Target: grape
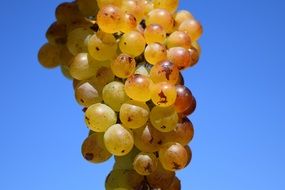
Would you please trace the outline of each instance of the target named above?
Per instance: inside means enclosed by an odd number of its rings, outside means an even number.
[[[167,39],[166,44],[168,48],[175,47],[183,47],[187,49],[191,48],[192,44],[191,42],[191,38],[184,32],[180,31],[176,31],[172,33]]]
[[[88,82],[84,82],[84,83],[78,85],[75,89],[75,95],[77,102],[81,105],[85,107],[88,107],[96,103],[100,103],[102,101],[102,97],[100,95],[99,91],[92,85]]]
[[[177,12],[174,17],[175,21],[175,25],[178,26],[180,26],[181,23],[186,20],[194,19],[193,15],[188,11],[186,10],[181,10]]]
[[[135,158],[140,152],[136,147],[132,147],[134,148],[126,155],[124,156],[114,156],[115,160],[115,163],[113,167],[113,170],[118,170],[122,169],[127,170],[132,170],[133,168],[133,162]]]
[[[53,44],[54,45],[63,45],[65,44],[67,40],[67,36],[66,25],[61,23],[55,22],[51,24],[46,33],[46,37],[49,43]]]
[[[122,7],[121,7],[124,12],[132,15],[135,17],[138,23],[142,20],[144,16],[145,6],[144,2],[141,0],[124,0],[122,4]]]
[[[117,7],[113,5],[106,5],[100,9],[97,15],[97,22],[101,30],[107,33],[115,33],[120,31],[120,25],[123,19],[123,12]]]
[[[95,22],[96,24],[96,22],[87,18],[82,18],[82,19],[74,21],[67,25],[67,33],[68,33],[78,28],[87,28],[92,30],[93,31],[97,31],[94,28],[94,26],[96,26]]]
[[[67,44],[67,46],[69,50],[73,55],[77,55],[79,53],[87,52],[87,38],[94,33],[90,28],[77,28],[68,33]]]
[[[63,23],[68,24],[76,20],[78,20],[82,18],[82,16],[80,12],[76,3],[74,2],[67,2],[60,4],[56,9],[55,16],[56,14],[56,18],[59,23]]]
[[[41,65],[47,68],[53,68],[57,67],[60,63],[60,56],[59,58],[60,50],[61,50],[59,46],[53,45],[49,43],[45,43],[40,49],[38,55],[38,59]]]
[[[134,145],[134,139],[132,134],[131,131],[125,128],[121,125],[119,124],[115,124],[108,128],[104,135],[104,139],[105,145],[108,151],[113,154],[117,156],[122,156],[128,154],[132,149]]]
[[[126,80],[125,85],[125,90],[127,95],[131,98],[137,101],[145,102],[149,100],[150,100],[151,96],[152,81],[147,77],[143,75],[138,74],[134,74]]]
[[[199,57],[201,53],[201,48],[198,42],[197,41],[193,41],[195,42],[192,42],[192,46],[198,51]]]
[[[193,139],[194,131],[193,125],[191,121],[186,117],[185,117],[177,124],[176,129],[175,127],[173,131],[166,133],[165,134],[165,141],[170,142],[177,142],[184,146],[186,145]]]
[[[179,3],[179,0],[153,0],[154,6],[154,8],[162,8],[167,10],[172,13],[174,13],[178,7]]]
[[[164,108],[162,107],[157,106],[153,108],[150,113],[150,121],[153,126],[158,130],[162,132],[169,132],[173,130],[177,125],[178,121],[178,116],[173,107],[166,107]]]
[[[141,153],[137,155],[133,162],[133,166],[137,173],[139,173],[141,175],[149,175],[154,172],[157,168],[158,160],[154,154],[153,153],[149,153],[141,152]]]
[[[145,10],[144,11],[145,16],[152,10],[153,10],[154,7],[153,4],[152,0],[145,0],[144,3]]]
[[[163,82],[155,84],[153,88],[152,89],[151,99],[154,104],[163,107],[167,107],[173,105],[175,102],[177,94],[175,86],[166,82]]]
[[[86,138],[82,145],[81,151],[84,158],[89,161],[93,163],[99,163],[103,162],[107,160],[111,157],[111,155],[107,150],[104,144],[103,133],[94,133],[92,134]]]
[[[113,170],[107,177],[105,184],[105,189],[108,190],[133,190],[138,189],[140,185],[143,181],[143,176],[139,175],[136,171],[132,170]]]
[[[96,72],[95,75],[90,78],[89,81],[93,84],[98,87],[101,87],[102,90],[104,86],[109,83],[113,81],[115,76],[114,75],[111,69],[111,68],[103,66],[99,66],[99,67]]]
[[[119,47],[122,52],[130,55],[134,57],[136,57],[143,53],[144,52],[145,44],[146,46],[145,40],[142,34],[136,31],[131,31],[131,32],[124,34],[121,38],[119,43]]]
[[[124,14],[123,18],[123,22],[122,20],[120,27],[121,32],[126,33],[130,32],[136,29],[137,25],[137,21],[135,17],[136,16],[134,16],[131,14]]]
[[[203,29],[200,23],[200,22],[197,21],[193,19],[189,19],[184,21],[179,25],[178,29],[179,31],[183,31],[187,33],[190,37],[192,41],[197,41],[199,39],[203,32]]]
[[[70,76],[69,67],[65,65],[60,65],[61,72],[65,78],[66,78],[70,80],[72,80],[73,79],[71,75]]]
[[[189,106],[191,106],[193,99],[191,91],[186,87],[182,85],[176,85],[176,89],[177,95],[176,100],[174,106],[177,113],[181,113],[185,111]]]
[[[187,163],[185,167],[187,167],[190,163],[192,159],[192,153],[191,148],[187,145],[186,144],[185,148],[187,152],[188,157],[187,155],[188,159]]]
[[[140,150],[144,152],[154,152],[158,151],[160,147],[164,142],[164,133],[162,133],[156,129],[150,124],[152,123],[147,123],[146,126],[133,130],[134,134],[134,138],[135,146]]]
[[[181,181],[176,177],[175,177],[170,185],[166,190],[181,190]]]
[[[100,8],[101,8],[107,5],[113,5],[119,7],[121,6],[123,0],[97,0],[97,3]]]
[[[127,78],[133,74],[135,70],[136,64],[136,60],[127,54],[122,53],[112,62],[111,67],[112,70],[115,75],[120,78]]]
[[[125,92],[123,83],[117,81],[113,81],[105,86],[102,93],[104,102],[108,105],[115,111],[119,111],[122,104],[129,100],[129,99]]]
[[[149,43],[145,49],[144,56],[147,62],[153,65],[161,61],[166,60],[167,56],[167,50],[165,46],[161,44],[157,43]]]
[[[191,65],[190,66],[192,67],[196,65],[198,63],[199,59],[199,51],[195,48],[193,47],[189,49],[189,51],[191,59]]]
[[[160,161],[165,169],[170,171],[174,171],[179,170],[185,167],[187,163],[188,159],[188,155],[186,150],[181,144],[173,142],[171,142],[163,145],[159,152],[159,157]]]
[[[146,104],[142,102],[138,102],[131,100],[129,101],[128,101],[123,104],[122,105],[120,109],[120,120],[125,127],[134,129],[137,128],[144,126],[148,120],[150,110]]]
[[[94,59],[102,61],[106,61],[112,59],[116,56],[117,48],[118,47],[117,44],[115,37],[113,35],[109,34],[100,31],[98,32],[89,38],[88,45],[88,50],[90,54]]]
[[[155,65],[152,68],[150,72],[150,77],[154,83],[164,82],[168,82],[170,84],[176,84],[177,80],[178,82],[179,74],[179,69],[171,62],[167,60],[165,60],[160,62],[159,62]]]
[[[148,65],[150,64],[143,62],[141,63],[136,67],[135,74],[143,75],[144,76],[149,77],[149,67]]]
[[[186,68],[190,66],[191,66],[191,61],[192,63],[190,51],[182,47],[174,47],[169,49],[168,48],[167,55],[167,59],[173,63],[181,70]]]
[[[111,108],[104,104],[98,103],[96,104],[94,104],[89,107],[88,108],[85,113],[85,121],[88,127],[92,130],[96,132],[102,132],[106,131],[109,127],[113,125],[117,122],[117,118],[116,114]]]
[[[145,40],[147,44],[152,43],[156,43],[154,42],[160,43],[164,43],[164,42],[166,39],[166,32],[163,27],[157,24],[151,24],[147,26],[144,32],[144,34]]]
[[[189,107],[183,112],[179,114],[181,115],[184,116],[187,116],[191,114],[195,111],[196,107],[196,100],[194,96],[192,96],[192,101],[190,105],[189,103]]]
[[[71,64],[74,57],[70,52],[66,46],[63,46],[63,48],[62,46],[59,54],[60,64],[66,66],[68,69]]]
[[[92,58],[86,53],[80,53],[75,56],[70,66],[70,73],[72,77],[78,80],[84,80],[89,78],[94,75],[97,71],[98,67],[98,65],[97,61]]]
[[[174,20],[170,12],[164,9],[155,9],[148,13],[146,20],[146,24],[147,26],[151,24],[158,24],[162,26],[167,33],[169,33],[173,32],[174,28],[174,24],[175,24]]]
[[[96,16],[96,15],[99,10],[97,3],[95,0],[76,0],[76,2],[80,11],[82,14],[83,15],[88,17],[89,16]]]

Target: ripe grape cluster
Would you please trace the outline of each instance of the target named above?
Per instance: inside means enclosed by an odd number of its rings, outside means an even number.
[[[106,179],[105,186],[107,190],[142,190],[146,189],[167,190],[181,190],[180,180],[176,177],[175,172],[186,167],[190,163],[192,155],[189,143],[193,137],[194,131],[192,123],[187,117],[195,110],[196,101],[190,90],[185,86],[182,71],[193,66],[198,62],[201,50],[197,41],[202,33],[202,26],[192,15],[189,11],[183,10],[177,11],[179,0],[78,0],[60,4],[55,11],[56,21],[50,25],[46,33],[47,43],[40,48],[38,56],[40,63],[47,68],[60,67],[65,77],[72,80],[76,99],[79,104],[83,107],[85,123],[89,129],[89,136],[83,141],[82,152],[84,158],[93,163],[102,163],[114,155],[115,161],[114,167]]]

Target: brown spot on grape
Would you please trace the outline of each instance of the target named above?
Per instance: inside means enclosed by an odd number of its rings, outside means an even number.
[[[83,103],[84,103],[84,100],[82,99],[79,100]]]
[[[90,119],[86,116],[85,115],[85,119],[90,126]]]
[[[168,102],[167,98],[162,90],[159,94],[158,94],[161,100],[157,102],[159,103],[157,104],[163,103],[164,103],[164,104]]]
[[[175,162],[173,162],[173,166],[174,164],[173,169],[177,170],[181,168],[181,166]]]
[[[172,69],[167,66],[163,66],[163,68],[162,72],[166,73],[165,74],[166,79],[169,80],[170,78],[171,73],[173,72]]]
[[[124,41],[124,45],[127,45],[126,41],[125,43]]]
[[[128,57],[128,62],[131,63],[133,59],[132,57]]]
[[[101,49],[98,47],[96,47],[96,50],[99,51]]]
[[[122,150],[121,153],[125,153],[125,150]]]
[[[129,116],[127,121],[130,122],[134,120],[130,117],[132,116]]]
[[[166,129],[166,126],[161,126],[161,129]]]
[[[84,157],[85,159],[89,161],[93,160],[94,156],[94,154],[92,153],[86,153]]]
[[[158,143],[158,145],[161,145],[162,144],[162,140],[159,140]]]

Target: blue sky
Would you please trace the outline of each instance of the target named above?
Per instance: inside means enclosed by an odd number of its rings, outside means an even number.
[[[191,146],[193,150],[193,162],[188,168],[178,173],[182,180],[183,190],[238,190],[243,189],[258,190],[285,189],[285,139],[285,55],[284,51],[285,37],[285,1],[279,0],[241,0],[237,1],[219,0],[181,0],[181,8],[190,10],[204,25],[204,34],[201,40],[203,51],[200,62],[196,67],[185,72],[187,86],[191,88],[198,101],[198,107],[191,119],[195,126],[195,136]],[[72,83],[62,77],[59,70],[47,70],[38,65],[37,58],[37,50],[45,41],[44,35],[48,25],[54,21],[54,9],[61,1],[57,0],[39,1],[34,0],[22,1],[2,1],[0,42],[1,60],[0,79],[1,83],[0,104],[0,123],[1,127],[0,138],[0,189],[11,190],[57,190],[68,189],[103,190],[104,179],[112,166],[112,160],[99,165],[92,165],[83,160],[80,153],[80,145],[88,133],[83,121],[83,114],[73,97]]]

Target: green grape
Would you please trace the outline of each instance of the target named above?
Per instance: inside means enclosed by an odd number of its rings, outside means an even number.
[[[147,26],[144,32],[144,34],[145,40],[147,44],[154,43],[156,42],[159,43],[163,44],[166,39],[166,32],[163,28],[163,27],[157,24],[151,24]]]
[[[155,83],[163,82],[167,82],[170,84],[176,84],[177,80],[178,82],[179,74],[179,69],[171,62],[167,60],[162,60],[164,61],[159,62],[151,68],[150,75],[151,80]]]
[[[126,80],[125,85],[125,90],[127,95],[131,98],[137,101],[145,102],[149,100],[150,100],[151,96],[152,81],[147,77],[143,75],[138,74],[134,74]]]
[[[143,53],[146,45],[145,40],[143,36],[140,32],[136,31],[131,31],[131,32],[124,34],[121,38],[119,43],[119,47],[122,52],[130,55],[134,57],[136,57]]]
[[[99,26],[99,27],[103,32],[110,33],[115,33],[120,31],[120,26],[123,19],[123,14],[122,10],[115,6],[111,5],[106,5],[100,9],[97,15],[97,22]]]
[[[155,152],[159,150],[161,146],[164,142],[164,133],[161,132],[154,128],[151,124],[152,123],[147,123],[147,125],[143,127],[133,130],[134,136],[134,142],[136,147],[140,150],[144,152]]]
[[[187,156],[188,154],[187,159],[188,157],[187,163],[185,167],[186,167],[191,163],[192,157],[192,151],[189,145],[186,145],[185,148],[187,152]]]
[[[137,173],[136,171],[132,170],[112,170],[108,176],[107,176],[105,184],[105,189],[108,190],[134,190],[139,189],[140,186],[144,179],[144,177],[138,174]]]
[[[145,5],[143,1],[141,0],[124,0],[122,4],[121,8],[125,13],[132,14],[136,19],[138,23],[143,19],[145,10]]]
[[[104,144],[104,137],[103,139],[104,133],[94,133],[92,134],[86,138],[82,145],[81,150],[83,157],[88,161],[89,161],[93,163],[99,163],[103,162],[107,160],[112,156],[107,150]]]
[[[98,32],[90,37],[88,43],[88,50],[90,54],[94,59],[102,61],[105,61],[113,59],[116,55],[118,46],[115,38],[112,34],[108,34],[101,31]]]
[[[122,105],[120,109],[120,120],[125,127],[133,129],[139,128],[145,125],[148,120],[150,110],[146,104],[142,102],[137,102],[133,100],[129,100],[131,101],[128,101],[123,104]]]
[[[97,3],[100,8],[104,8],[102,7],[109,5],[113,5],[119,7],[121,6],[123,0],[97,0]]]
[[[79,53],[87,52],[87,41],[88,37],[94,33],[90,28],[77,28],[68,33],[67,44],[67,46],[69,50],[73,55],[77,55]]]
[[[66,44],[67,38],[67,34],[66,25],[61,23],[55,22],[51,24],[46,33],[46,37],[48,41],[48,42],[54,45],[62,45]]]
[[[174,47],[169,49],[168,48],[167,55],[167,59],[173,63],[181,70],[191,66],[191,56],[190,51],[182,47]]]
[[[202,35],[203,31],[202,25],[197,21],[193,19],[188,19],[184,21],[179,25],[178,29],[179,31],[183,31],[187,33],[190,37],[192,41],[197,41],[200,37]]]
[[[111,68],[103,66],[99,66],[99,69],[98,67],[97,71],[94,76],[92,76],[89,80],[91,83],[98,87],[103,87],[101,88],[102,90],[104,86],[109,83],[113,81],[114,81],[115,76],[114,75],[111,69]]]
[[[38,58],[39,62],[43,67],[50,68],[54,68],[58,66],[59,66],[60,62],[60,56],[59,58],[61,48],[59,46],[50,44],[51,43],[45,43],[40,49],[38,53]]]
[[[134,148],[126,155],[124,156],[114,156],[115,160],[115,163],[113,167],[113,170],[118,170],[122,169],[127,170],[132,170],[133,168],[133,162],[135,158],[140,152],[136,147],[132,147]]]
[[[153,0],[154,8],[160,8],[168,10],[169,12],[174,13],[178,7],[179,3],[179,0]]]
[[[174,129],[174,130],[167,133],[165,133],[165,141],[168,142],[177,142],[184,146],[188,144],[193,138],[194,134],[194,130],[192,122],[186,117],[182,118],[182,122],[181,120]]]
[[[68,69],[70,65],[71,65],[72,61],[74,58],[74,57],[70,52],[66,46],[63,46],[61,49],[59,54],[60,64],[66,66]]]
[[[76,2],[80,11],[82,14],[83,15],[88,17],[91,16],[96,16],[96,15],[99,10],[99,8],[96,1],[94,0],[76,0]]]
[[[65,65],[60,65],[61,72],[66,79],[72,80],[73,79],[71,75],[70,74],[69,67]]]
[[[166,33],[170,33],[173,32],[175,23],[174,18],[173,18],[171,13],[168,11],[164,9],[155,9],[148,13],[146,20],[146,24],[147,26],[151,24],[156,24],[161,25],[166,32]]]
[[[129,54],[121,53],[111,64],[111,68],[114,74],[115,75],[120,78],[127,78],[133,74],[135,70],[136,64],[136,63],[135,59],[128,55]]]
[[[166,170],[163,167],[159,161],[158,164],[157,170],[156,170],[152,173],[150,175],[146,176],[147,180],[147,181],[153,188],[157,188],[163,190],[168,188],[171,184],[174,179],[175,175],[175,172]]]
[[[135,74],[143,75],[144,76],[149,77],[149,70],[150,72],[149,67],[150,65],[147,63],[143,62],[139,64],[138,64],[135,71]]]
[[[158,160],[154,154],[153,153],[149,153],[141,152],[135,158],[133,162],[133,166],[137,173],[141,174],[139,175],[145,175],[143,176],[149,175],[154,172],[157,168]]]
[[[183,21],[191,19],[194,19],[193,15],[188,11],[186,10],[181,10],[179,11],[174,15],[175,23],[176,26],[179,26]]]
[[[167,50],[165,46],[161,44],[157,43],[149,43],[145,49],[144,56],[147,62],[153,65],[154,65],[159,62],[167,59]]]
[[[189,35],[184,32],[180,31],[176,31],[172,33],[167,39],[166,44],[168,48],[175,47],[183,47],[187,49],[191,48],[192,44],[191,41],[191,37],[190,39]]]
[[[102,132],[106,131],[106,130],[117,122],[117,118],[116,114],[111,108],[104,104],[99,103],[95,103],[97,104],[94,104],[89,107],[88,108],[85,113],[85,121],[89,129],[96,132]]]
[[[150,113],[150,121],[153,126],[158,130],[162,132],[169,132],[173,130],[177,126],[178,120],[178,116],[173,107],[166,107],[164,108],[162,107],[157,106],[153,108]]]
[[[113,110],[118,112],[119,111],[122,104],[129,100],[129,98],[126,93],[124,89],[124,84],[120,82],[116,81],[114,81],[106,85],[105,86],[102,93],[104,102],[112,108]]]
[[[151,99],[154,104],[159,106],[162,107],[167,107],[173,105],[175,102],[177,94],[175,86],[166,82],[160,82],[162,83],[158,83],[153,86],[151,94]]]
[[[191,106],[193,99],[193,97],[191,91],[186,87],[182,85],[176,85],[177,96],[176,99],[174,106],[177,113],[181,113],[185,111],[189,106]]]
[[[131,15],[133,14],[126,14],[128,13],[124,14],[123,18],[123,22],[122,20],[120,27],[121,32],[126,33],[136,30],[137,25],[137,21],[135,17],[136,16]]]
[[[100,96],[100,92],[92,85],[88,82],[83,82],[82,84],[78,84],[75,88],[75,97],[76,99],[79,104],[85,107],[88,107],[96,103],[98,103],[102,102],[102,97]]]
[[[123,156],[128,154],[132,149],[134,145],[134,140],[132,132],[124,127],[120,124],[117,124],[113,125],[107,129],[104,135],[104,139],[105,145],[108,151],[116,156]]]
[[[175,177],[170,185],[166,190],[181,190],[181,182],[178,178],[178,177],[175,176]]]
[[[186,150],[181,144],[173,142],[169,142],[169,143],[164,144],[161,148],[159,152],[159,159],[161,163],[165,169],[170,171],[174,171],[182,169],[186,166],[188,159],[188,155]]]
[[[72,61],[71,65],[70,66],[70,73],[72,77],[78,80],[84,80],[89,78],[94,75],[97,71],[98,67],[99,66],[97,61],[91,57],[88,53],[80,53],[76,55]]]
[[[55,15],[57,20],[57,22],[62,23],[68,24],[72,22],[77,20],[82,19],[82,16],[80,12],[76,3],[77,2],[63,2],[65,3],[61,3],[56,9]]]

